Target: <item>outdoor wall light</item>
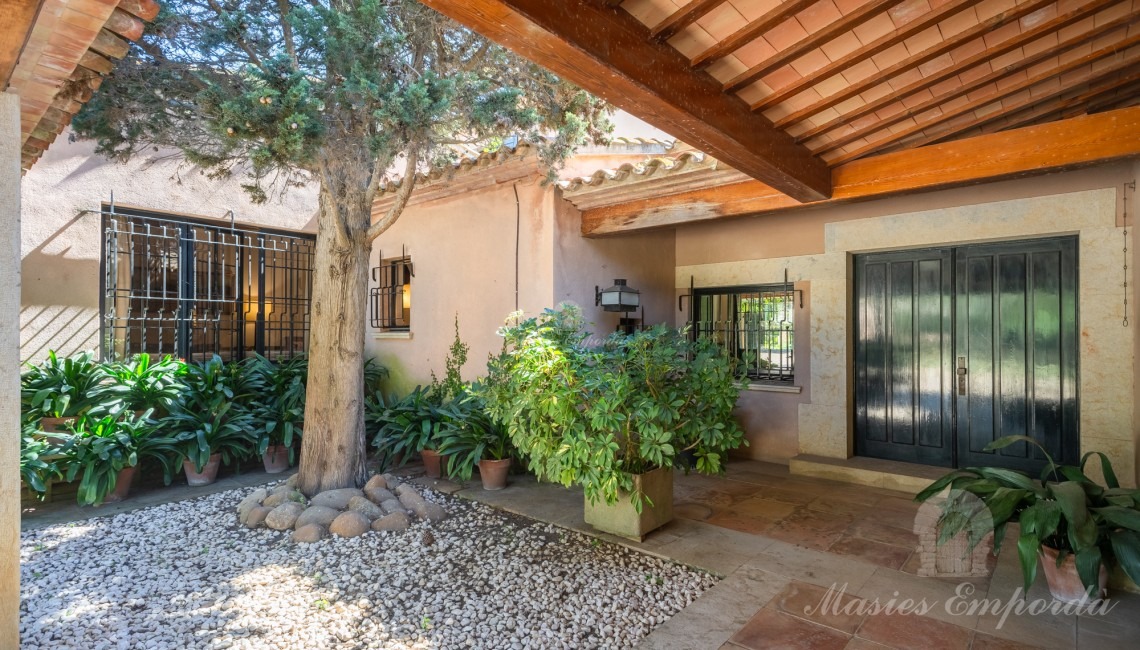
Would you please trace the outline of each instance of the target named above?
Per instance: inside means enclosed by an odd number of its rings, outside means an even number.
[[[411,292],[410,283],[406,282],[402,286],[402,306],[405,311],[410,310],[411,304]]]
[[[614,279],[614,285],[604,290],[595,287],[596,297],[595,304],[602,307],[606,312],[627,312],[636,311],[640,305],[640,294],[639,290],[628,287],[625,279]]]

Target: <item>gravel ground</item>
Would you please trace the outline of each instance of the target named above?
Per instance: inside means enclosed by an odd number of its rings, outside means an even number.
[[[22,594],[20,626],[24,647],[57,650],[224,648],[549,648],[630,647],[714,584],[713,576],[569,531],[429,491],[424,496],[443,505],[451,516],[436,524],[420,523],[403,532],[371,532],[354,539],[330,538],[314,544],[293,544],[285,533],[239,527],[234,508],[250,490],[237,490],[177,503],[23,533],[21,553]]]

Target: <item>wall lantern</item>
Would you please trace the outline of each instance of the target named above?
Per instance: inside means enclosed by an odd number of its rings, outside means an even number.
[[[636,311],[640,305],[640,294],[639,290],[628,287],[625,279],[614,279],[614,285],[604,290],[595,287],[596,297],[595,306],[602,306],[606,312],[627,312]]]
[[[402,306],[405,311],[410,310],[411,304],[411,291],[410,282],[405,282],[402,286],[401,293],[402,291]]]

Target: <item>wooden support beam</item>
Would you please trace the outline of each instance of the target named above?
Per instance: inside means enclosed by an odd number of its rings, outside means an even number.
[[[588,210],[582,214],[582,233],[588,237],[828,205],[833,205],[976,184],[1079,168],[1110,161],[1140,156],[1140,106],[967,139],[861,159],[833,169],[833,196],[828,200],[801,205],[760,182],[748,181]]]
[[[740,98],[721,92],[720,85],[712,76],[691,70],[688,59],[669,45],[652,40],[648,28],[627,12],[605,9],[585,0],[423,0],[424,4],[452,18],[649,123],[714,156],[741,171],[801,201],[819,200],[830,195],[830,172],[824,163],[761,115],[753,113]]]
[[[791,17],[796,13],[814,4],[817,0],[788,0],[777,5],[763,15],[694,57],[690,62],[693,67],[705,67],[713,62],[730,54],[736,50],[754,40]]]
[[[957,63],[931,73],[860,107],[800,134],[798,140],[803,142],[877,111],[896,102],[932,87],[978,65],[987,63],[993,57],[998,57],[1079,21],[1113,4],[1119,0],[1092,0],[1014,37],[1005,40]],[[886,80],[886,77],[858,82],[859,92],[863,92]],[[790,125],[794,115],[797,121],[809,115],[805,110],[802,115],[794,114],[780,121]],[[823,109],[821,102],[808,108],[819,106]]]
[[[808,89],[812,86],[880,53],[929,28],[946,18],[977,4],[981,0],[953,0],[917,18],[865,45],[804,76],[787,86],[779,88],[772,93],[752,105],[753,110],[761,111],[780,103]]]
[[[1011,77],[1036,64],[1061,54],[1101,36],[1125,28],[1133,22],[1140,20],[1140,16],[1126,15],[1062,42],[1051,48],[1045,49],[1008,66],[999,68],[987,74],[979,76],[970,75],[970,80],[938,96],[933,96],[926,100],[906,107],[881,119],[869,127],[854,130],[847,134],[813,147],[818,155],[841,147],[907,119],[919,115],[969,93],[992,84],[998,83],[998,87],[1005,87],[998,82]]]
[[[104,28],[100,30],[91,44],[90,49],[95,52],[111,59],[122,59],[128,52],[130,46],[128,42]]]
[[[143,20],[148,22],[152,20],[156,17],[160,9],[157,0],[121,0],[118,5],[118,8]]]
[[[916,135],[926,134],[917,141],[909,142],[907,146],[917,146],[942,140],[949,135],[932,136],[927,132],[931,128],[986,107],[1042,83],[1078,70],[1107,57],[1115,56],[1140,43],[1140,34],[1136,34],[1061,65],[1038,73],[1019,82],[1003,87],[998,91],[986,94],[904,129],[898,130],[855,150],[829,160],[831,165],[840,165]],[[1112,65],[1088,73],[1077,78],[1063,81],[1060,86],[1051,91],[1032,93],[1015,108],[1003,106],[997,110],[978,119],[975,124],[997,118],[1002,114],[1047,101],[1083,84],[1136,67],[1140,72],[1140,54],[1132,52],[1118,58]],[[973,125],[953,127],[954,132],[959,132]]]
[[[42,0],[4,0],[0,5],[0,92],[6,90],[21,53],[34,25],[42,4]]]
[[[1052,4],[1056,0],[1029,0],[1013,8],[995,15],[972,27],[964,30],[913,56],[863,79],[849,84],[841,91],[827,96],[805,108],[794,112],[776,121],[776,125],[783,128],[799,122],[810,116],[830,108],[886,81],[896,76],[918,67],[996,29]],[[995,55],[991,51],[984,53],[987,59]]]
[[[651,35],[655,40],[666,41],[716,8],[723,4],[727,0],[693,0],[655,26],[651,30]]]
[[[731,79],[723,85],[726,92],[734,92],[748,85],[818,47],[850,31],[899,3],[902,0],[869,0],[857,9],[819,31],[809,34],[807,38],[779,51],[768,59]]]
[[[136,41],[143,35],[144,27],[144,22],[137,17],[117,7],[112,13],[105,24],[106,29],[130,41]]]

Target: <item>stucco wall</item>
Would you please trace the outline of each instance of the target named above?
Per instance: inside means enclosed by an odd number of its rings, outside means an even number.
[[[212,181],[197,168],[170,157],[171,152],[155,152],[157,159],[141,158],[122,165],[95,155],[92,141],[71,142],[62,135],[25,177],[22,186],[23,218],[22,247],[21,358],[25,361],[43,358],[51,348],[65,354],[98,347],[99,264],[102,244],[100,207],[114,193],[116,204],[184,215],[228,220],[227,211],[233,209],[237,223],[292,229],[315,228],[316,185],[292,189],[262,205],[254,205],[240,187],[241,177]]]
[[[810,372],[805,378],[811,400],[794,395],[767,395],[759,401],[747,394],[741,401],[742,418],[788,422],[787,409],[796,408],[795,431],[750,430],[754,455],[772,458],[759,450],[790,449],[789,440],[796,440],[797,452],[843,458],[852,454],[849,317],[851,308],[850,261],[851,254],[894,249],[1015,239],[1076,233],[1080,238],[1081,408],[1081,448],[1109,452],[1122,476],[1136,476],[1137,438],[1133,417],[1136,375],[1133,360],[1137,335],[1123,327],[1124,297],[1119,193],[1121,184],[1132,179],[1135,168],[1127,164],[857,205],[802,212],[799,231],[788,231],[785,219],[760,217],[678,230],[676,288],[686,290],[692,275],[698,287],[781,281],[785,268],[795,282],[811,282],[811,313],[809,319]],[[785,241],[794,255],[774,256],[769,248],[772,241]],[[1135,319],[1132,283],[1129,288],[1129,309]]]

